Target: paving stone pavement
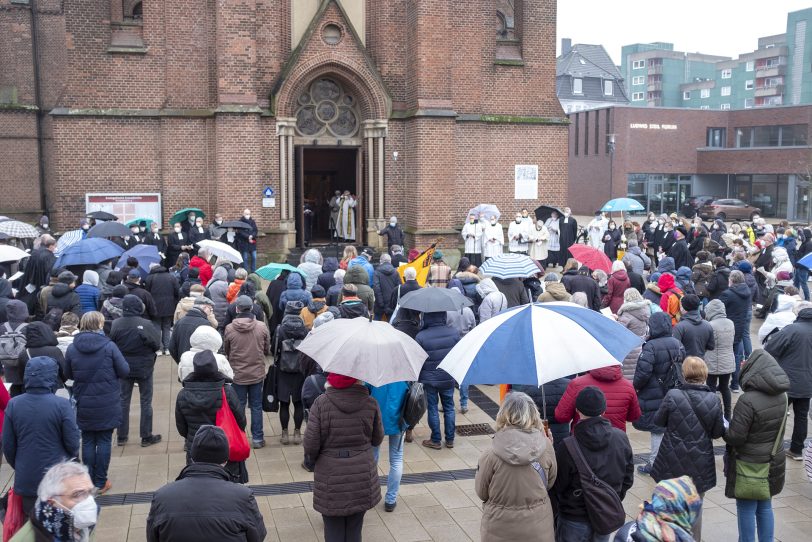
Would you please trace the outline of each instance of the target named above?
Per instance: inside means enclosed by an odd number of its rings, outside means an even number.
[[[396,510],[392,513],[383,512],[383,502],[365,515],[364,540],[375,542],[396,541],[478,541],[482,504],[475,494],[473,479],[402,485]],[[163,434],[163,442],[142,449],[137,438],[124,447],[114,446],[109,475],[112,484],[110,496],[154,491],[174,479],[185,464],[183,441],[174,427],[174,400],[181,385],[177,382],[176,365],[169,356],[161,356],[156,364],[153,406],[154,412],[154,432]],[[324,541],[321,515],[313,510],[311,492],[256,497],[268,531],[267,541]],[[253,451],[247,462],[251,485],[280,484],[313,480],[313,475],[301,469],[303,454],[301,446],[282,446],[279,442],[280,427],[277,414],[264,413],[267,447]],[[812,529],[812,484],[806,480],[801,462],[787,460],[786,488],[773,500],[777,542],[808,542]],[[424,420],[415,430],[415,442],[404,446],[404,473],[424,473],[476,468],[479,455],[491,445],[491,436],[456,437],[454,449],[429,450],[418,444],[430,434]],[[100,542],[142,542],[146,540],[145,529],[149,503],[103,507],[95,539]],[[721,455],[716,457],[718,486],[706,493],[703,511],[703,540],[716,542],[737,540],[735,501],[724,497]],[[649,477],[636,474],[634,484],[623,502],[628,515],[635,516],[643,500],[650,498],[654,483]],[[457,414],[457,424],[493,423],[493,419],[472,403],[467,415]],[[636,431],[629,424],[629,437],[635,453],[648,453],[649,434]],[[131,427],[138,428],[139,410],[137,394],[134,394],[131,411]],[[11,482],[13,471],[3,463],[0,475],[5,490]],[[385,438],[379,468],[381,476],[389,473]],[[478,386],[492,400],[498,399],[498,388],[491,386]],[[756,337],[758,322],[754,324],[752,336]]]

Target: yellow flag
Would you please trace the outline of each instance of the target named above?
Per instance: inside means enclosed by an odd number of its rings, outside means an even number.
[[[404,273],[407,268],[413,268],[416,270],[417,274],[416,280],[421,287],[425,286],[427,281],[429,272],[436,246],[436,242],[430,246],[430,247],[414,260],[411,263],[400,265],[397,270],[401,278],[401,282],[405,282],[404,277]]]

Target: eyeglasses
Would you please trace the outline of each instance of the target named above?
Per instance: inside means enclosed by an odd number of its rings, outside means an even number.
[[[75,501],[80,501],[85,499],[90,496],[95,498],[98,494],[98,488],[94,487],[92,489],[84,490],[78,490],[68,494],[59,494],[54,496],[61,497],[68,497]]]

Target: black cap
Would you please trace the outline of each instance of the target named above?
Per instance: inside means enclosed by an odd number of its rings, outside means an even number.
[[[191,449],[191,458],[194,463],[210,463],[222,465],[228,461],[229,455],[229,443],[224,431],[219,427],[212,425],[201,425],[197,431],[194,437]]]
[[[324,288],[320,285],[316,284],[311,289],[311,293],[313,298],[323,298],[326,296],[326,292]]]
[[[606,409],[606,401],[603,392],[598,388],[594,386],[589,386],[580,391],[576,399],[576,409],[586,416],[594,417],[602,415]]]
[[[693,294],[687,294],[682,298],[681,302],[682,308],[686,311],[691,311],[698,310],[700,306],[700,300],[698,296]]]

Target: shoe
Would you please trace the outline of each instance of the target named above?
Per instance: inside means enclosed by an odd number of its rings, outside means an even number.
[[[394,503],[386,503],[384,504],[384,508],[385,512],[393,512],[395,509],[397,504],[396,502]]]
[[[102,488],[101,487],[98,492],[101,496],[107,492],[111,489],[112,485],[110,481],[108,480],[107,480]]]
[[[126,445],[128,441],[127,437],[122,439],[117,439],[117,446],[122,447]]]
[[[280,439],[281,444],[284,445],[289,445],[290,443],[290,439],[289,432],[286,430],[282,432]]]
[[[300,429],[296,429],[294,430],[293,439],[293,444],[296,445],[300,445],[302,442],[301,430]]]
[[[786,456],[793,460],[798,461],[803,461],[803,457],[802,452],[800,453],[795,453],[791,451],[786,451]]]
[[[438,450],[442,449],[442,444],[439,442],[435,442],[429,439],[422,441],[422,446],[433,449]]]
[[[170,355],[169,351],[168,349],[164,349],[163,351],[163,355],[167,356]]]
[[[251,446],[254,449],[259,449],[265,447],[266,444],[264,439],[259,441],[253,440],[252,439]]]
[[[303,461],[301,465],[302,468],[308,472],[314,472],[314,469],[310,467]]]
[[[645,464],[637,467],[637,472],[643,475],[650,475],[652,469],[651,465],[647,464]]]
[[[413,442],[413,430],[411,429],[407,429],[406,433],[404,438],[405,442],[409,443]]]
[[[149,437],[141,439],[141,447],[147,447],[157,443],[161,442],[162,438],[163,437],[159,434],[155,435],[152,435]]]
[[[460,408],[460,413],[463,414],[467,414],[469,410],[467,406],[464,406]]]
[[[445,443],[445,447],[450,449],[454,448],[454,442],[452,441],[446,441]]]
[[[739,394],[741,393],[741,389],[739,388],[731,388],[731,392],[734,394]]]

